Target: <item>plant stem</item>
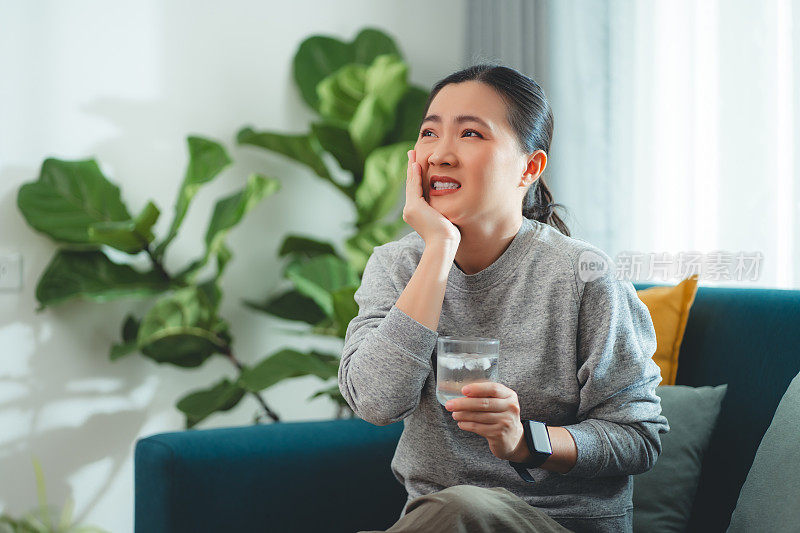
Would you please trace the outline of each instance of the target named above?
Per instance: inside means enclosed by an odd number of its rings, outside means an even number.
[[[145,249],[155,268],[166,281],[171,281],[171,276],[166,271],[161,261],[157,258],[149,245],[146,245]],[[280,422],[280,417],[273,411],[269,407],[261,396],[260,393],[251,391],[263,408],[265,413],[275,422]],[[235,357],[229,348],[223,351],[226,355],[236,367],[241,373],[243,367]]]
[[[273,411],[272,411],[258,392],[251,391],[263,408],[267,416],[268,416],[275,422],[280,422],[280,417]],[[243,370],[243,367],[239,361],[235,357],[230,349],[229,349],[224,352],[226,356],[227,356],[240,372]]]
[[[170,281],[171,277],[169,276],[160,260],[156,258],[150,246],[149,245],[144,249],[150,258],[155,268],[159,273],[165,281]]]

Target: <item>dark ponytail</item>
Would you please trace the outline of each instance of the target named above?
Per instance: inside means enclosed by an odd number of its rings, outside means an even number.
[[[436,95],[445,85],[469,81],[479,81],[487,84],[497,91],[506,104],[508,112],[506,117],[516,136],[520,150],[527,155],[540,149],[549,154],[550,145],[552,140],[554,125],[553,113],[543,90],[534,80],[512,68],[495,64],[479,64],[454,73],[436,83],[430,93],[422,117],[426,116],[429,106]],[[555,207],[566,208],[562,204],[554,203],[552,194],[541,176],[529,187],[522,204],[522,213],[524,217],[551,225],[568,237],[571,233],[563,221],[555,212]]]
[[[550,225],[556,228],[563,234],[569,236],[570,232],[563,220],[555,213],[554,208],[558,206],[564,208],[563,204],[554,203],[552,194],[543,180],[541,175],[532,186],[531,185],[523,200],[522,213],[526,218],[536,220]]]

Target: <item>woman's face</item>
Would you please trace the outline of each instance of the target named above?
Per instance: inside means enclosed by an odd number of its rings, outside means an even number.
[[[522,200],[528,188],[545,168],[547,156],[541,149],[531,154],[522,154],[506,116],[507,111],[503,99],[488,85],[473,80],[444,86],[431,103],[415,145],[416,157],[422,168],[424,195],[431,205],[457,226],[471,225],[477,222],[497,221],[521,215]],[[456,192],[444,195],[430,195],[431,178],[436,175],[451,177],[462,185]],[[457,122],[459,116],[476,117]]]

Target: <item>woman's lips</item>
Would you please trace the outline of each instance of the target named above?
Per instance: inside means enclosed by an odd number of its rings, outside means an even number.
[[[442,189],[438,190],[433,188],[430,189],[430,196],[440,196],[449,195],[455,193],[459,191],[461,187],[453,189]]]

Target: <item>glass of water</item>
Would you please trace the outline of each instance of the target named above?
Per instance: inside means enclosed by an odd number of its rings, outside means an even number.
[[[444,405],[449,400],[465,396],[460,392],[464,386],[470,383],[487,381],[496,382],[498,378],[498,364],[500,343],[498,339],[465,336],[439,336],[437,342],[437,398],[440,404]]]

